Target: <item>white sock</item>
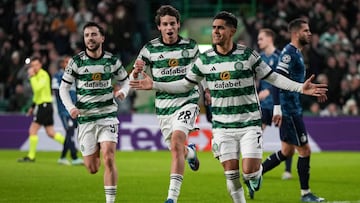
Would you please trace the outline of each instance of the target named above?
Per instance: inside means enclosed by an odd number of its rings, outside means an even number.
[[[170,183],[168,193],[168,197],[166,198],[174,200],[175,203],[176,203],[180,193],[181,185],[183,180],[183,176],[179,174],[171,174],[170,177]]]
[[[243,188],[240,182],[240,177],[239,170],[232,170],[228,171],[225,171],[225,173],[227,189],[233,201],[233,203],[246,203],[244,192]]]
[[[310,189],[304,190],[305,189],[301,189],[301,194],[302,196],[307,194],[311,192]]]
[[[117,189],[117,186],[104,186],[106,201],[106,203],[114,203],[115,201]]]

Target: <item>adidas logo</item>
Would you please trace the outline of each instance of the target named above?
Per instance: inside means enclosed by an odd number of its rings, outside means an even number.
[[[164,57],[162,54],[157,58],[161,59],[165,58]]]
[[[216,71],[216,68],[214,66],[209,70],[212,71]]]
[[[87,73],[89,72],[87,68],[86,68],[84,72]]]

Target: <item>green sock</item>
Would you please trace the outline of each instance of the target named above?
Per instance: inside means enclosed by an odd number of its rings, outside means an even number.
[[[55,132],[54,140],[62,144],[64,144],[65,140],[65,138],[61,133],[57,132],[56,134]]]
[[[30,135],[29,138],[29,148],[28,157],[31,159],[35,159],[36,151],[39,138],[37,135]]]

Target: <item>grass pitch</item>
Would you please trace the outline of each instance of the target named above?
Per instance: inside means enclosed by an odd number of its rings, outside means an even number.
[[[25,155],[24,151],[0,150],[0,202],[15,203],[26,202],[30,203],[95,202],[105,202],[103,187],[103,165],[98,174],[90,175],[83,166],[68,166],[58,165],[57,162],[60,152],[38,152],[36,163],[17,163],[17,159]],[[156,152],[117,152],[116,159],[119,174],[117,198],[116,202],[139,203],[163,203],[167,194],[170,163],[170,153],[166,151]],[[311,161],[311,176],[310,187],[314,193],[325,198],[328,202],[337,203],[360,203],[360,169],[360,152],[322,152],[312,154]],[[187,165],[178,203],[230,203],[231,201],[226,190],[225,181],[222,168],[219,163],[210,152],[198,152],[201,163],[200,170],[194,173]],[[293,161],[293,179],[284,181],[280,178],[284,168],[284,164],[265,174],[261,190],[255,194],[255,200],[247,200],[248,203],[287,203],[300,202],[299,184],[296,172],[297,155]],[[265,152],[264,157],[269,154]]]

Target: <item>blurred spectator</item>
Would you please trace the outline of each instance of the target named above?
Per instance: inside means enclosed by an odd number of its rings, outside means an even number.
[[[320,116],[325,117],[336,117],[342,114],[341,113],[341,112],[338,107],[337,104],[333,103],[329,103],[324,110],[320,111]]]
[[[310,105],[309,110],[305,110],[304,113],[304,115],[309,116],[319,116],[320,114],[321,109],[319,103],[317,102],[312,102]]]
[[[350,100],[346,101],[345,105],[343,107],[342,111],[345,115],[358,116],[359,114],[359,108],[357,103],[355,99],[348,99]]]
[[[26,11],[27,13],[34,12],[39,13],[45,15],[47,14],[47,5],[45,0],[31,0],[26,6]]]
[[[327,95],[328,97],[327,104],[332,103],[338,103],[337,99],[339,98],[340,92],[340,83],[338,82],[332,82],[335,81],[341,81],[344,75],[343,71],[339,68],[335,57],[334,56],[330,56],[326,59],[327,61],[324,72],[326,75],[328,79],[328,81],[332,81],[328,83],[328,91]]]
[[[350,91],[349,98],[353,99],[355,100],[357,105],[359,105],[360,97],[360,76],[356,77],[353,77],[351,81],[350,82]]]
[[[10,61],[8,69],[9,69],[9,75],[7,79],[6,88],[9,93],[9,95],[12,95],[15,91],[15,87],[18,82],[16,78],[17,75],[23,65],[23,59],[21,55],[20,57],[20,52],[18,51],[13,51],[11,55],[11,61]]]
[[[309,12],[310,24],[310,28],[313,33],[322,33],[324,30],[325,32],[324,27],[326,27],[326,22],[323,21],[325,15],[326,9],[326,7],[321,3],[323,2],[316,2],[312,10],[311,8]]]
[[[76,23],[74,19],[74,11],[72,7],[68,7],[70,8],[62,8],[59,14],[52,20],[51,25],[51,30],[52,32],[56,32],[60,29],[64,27],[70,32],[72,33],[77,32],[77,27]]]
[[[25,92],[24,87],[21,83],[19,83],[15,85],[15,92],[11,95],[9,99],[7,111],[10,112],[17,112],[26,113],[27,109],[31,104],[32,103],[30,98],[26,96]]]
[[[308,60],[309,67],[308,68],[306,72],[307,76],[307,79],[310,75],[314,74],[317,75],[323,72],[325,63],[324,62],[324,55],[326,54],[326,50],[319,44],[319,37],[317,34],[313,34],[310,46],[306,48],[306,53]]]
[[[133,39],[136,27],[134,20],[135,16],[133,15],[134,11],[134,5],[130,2],[126,2],[118,3],[115,9],[113,25],[114,36],[113,40],[117,48],[116,51],[120,56],[123,63],[125,67],[129,64],[133,57],[135,53]]]
[[[352,80],[352,77],[351,79],[347,79],[345,78],[341,80],[340,85],[340,90],[339,103],[340,107],[342,107],[346,104],[345,103],[351,96],[350,80]]]
[[[319,41],[320,45],[321,45],[326,48],[328,53],[327,55],[331,54],[332,52],[333,45],[337,43],[339,40],[339,36],[338,36],[336,27],[334,24],[330,24],[332,25],[329,25],[326,31],[320,35],[320,37]]]
[[[74,20],[77,26],[77,31],[78,33],[82,33],[82,29],[83,27],[86,23],[87,22],[91,21],[93,16],[93,13],[89,11],[86,5],[85,1],[79,1],[78,5],[78,9],[74,16]]]
[[[12,51],[12,46],[10,41],[9,40],[5,40],[2,45],[0,52],[0,62],[1,60],[0,67],[0,99],[7,98],[9,97],[8,93],[6,90],[6,85],[9,75],[10,70],[9,69]]]

